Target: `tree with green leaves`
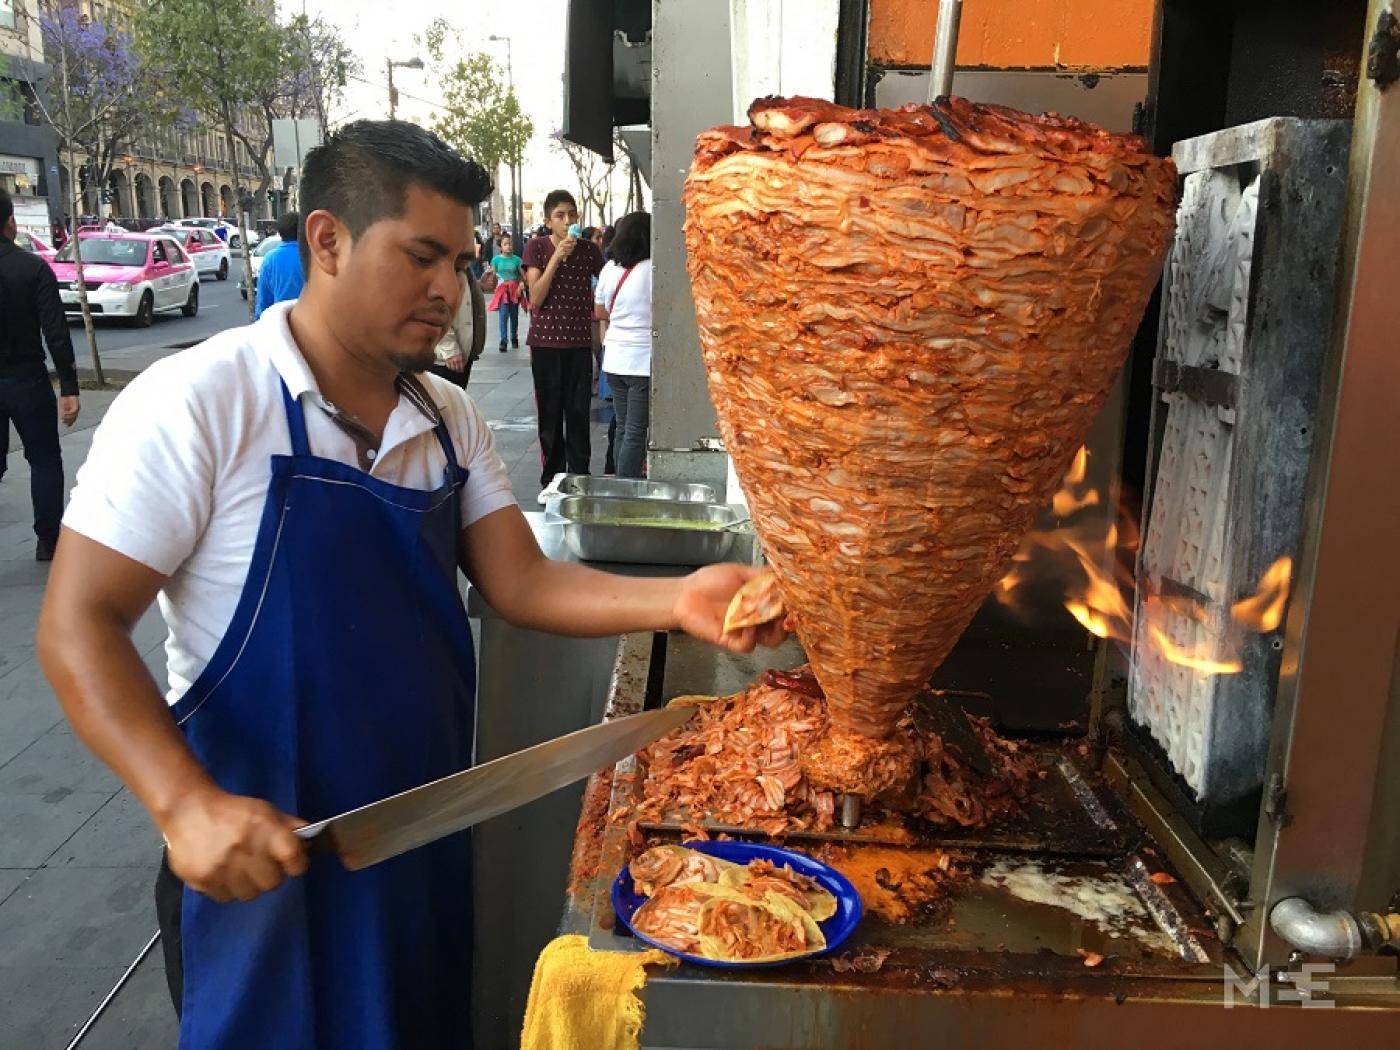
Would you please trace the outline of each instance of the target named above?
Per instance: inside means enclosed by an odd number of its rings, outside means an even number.
[[[136,38],[146,52],[163,54],[175,83],[180,84],[189,106],[222,130],[233,174],[234,189],[246,284],[251,287],[251,264],[242,178],[237,163],[236,138],[255,152],[240,124],[240,116],[257,105],[259,98],[285,76],[286,49],[283,33],[271,18],[270,5],[261,0],[151,0],[136,12]],[[255,301],[250,295],[247,304],[249,319],[253,316]],[[262,174],[267,178],[266,159]]]
[[[520,158],[534,134],[534,123],[523,111],[511,84],[503,87],[499,60],[486,52],[464,52],[460,34],[443,19],[434,19],[420,40],[432,60],[445,105],[432,122],[432,130],[459,152],[474,159],[495,177],[501,164],[512,164],[512,181]]]

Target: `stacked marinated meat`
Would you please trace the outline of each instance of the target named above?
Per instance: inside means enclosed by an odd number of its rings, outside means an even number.
[[[793,672],[769,674],[744,692],[705,703],[687,724],[638,753],[643,773],[641,799],[635,810],[623,809],[613,819],[692,823],[712,820],[720,824],[761,830],[770,834],[830,830],[834,823],[836,796],[820,784],[819,766],[810,760],[813,749],[829,740],[829,723],[819,687],[804,667]],[[898,768],[877,767],[876,778],[861,788],[875,807],[912,815],[946,826],[979,827],[1018,809],[1035,773],[1035,762],[1014,742],[999,737],[984,720],[969,720],[993,768],[981,775],[947,750],[937,737],[916,733],[910,719],[903,719],[887,744],[901,748]],[[705,875],[685,868],[666,854],[654,854],[658,868],[634,873],[644,880],[667,884]]]
[[[1158,275],[1173,227],[1175,169],[1138,140],[1054,115],[1038,117],[955,98],[888,111],[853,110],[814,100],[769,98],[750,107],[751,127],[721,127],[701,134],[685,194],[689,264],[712,400],[787,607],[829,701],[832,734],[820,747],[819,781],[838,790],[862,791],[903,749],[895,729],[908,701],[942,661],[995,583],[1069,464],[1113,382]]]

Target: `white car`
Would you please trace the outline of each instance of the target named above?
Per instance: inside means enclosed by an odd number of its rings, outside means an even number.
[[[227,243],[231,250],[238,251],[241,247],[241,240],[237,223],[220,218],[196,217],[175,220],[169,225],[196,227],[207,229]],[[257,246],[262,238],[251,225],[248,229],[249,247]]]
[[[227,280],[232,266],[230,247],[210,230],[195,227],[175,226],[166,226],[150,232],[168,235],[178,243],[194,263],[199,277],[212,276],[221,281]]]
[[[123,233],[119,234],[93,233],[79,234],[89,309],[94,315],[129,318],[136,327],[149,327],[156,312],[179,310],[187,317],[195,317],[199,308],[199,281],[195,266],[174,239],[164,235]],[[73,240],[58,251],[51,265],[55,275],[66,314],[72,317],[80,314]]]
[[[250,255],[250,261],[252,276],[252,293],[256,294],[258,275],[263,261],[270,252],[282,243],[280,236],[275,233],[262,240]],[[250,291],[245,285],[244,280],[240,278],[239,285],[240,293],[245,300],[249,297]]]

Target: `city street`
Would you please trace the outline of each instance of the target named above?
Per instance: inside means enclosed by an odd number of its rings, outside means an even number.
[[[0,634],[0,945],[0,1017],[4,1018],[0,1047],[51,1050],[65,1048],[150,942],[157,928],[151,890],[159,855],[159,837],[139,804],[72,734],[35,660],[33,632],[48,567],[34,561],[27,467],[17,435],[12,432],[7,470],[0,486],[0,585],[6,596]],[[499,354],[494,314],[490,319],[486,351],[473,369],[468,392],[486,417],[522,508],[538,511],[539,466],[531,372],[526,348]],[[174,1046],[177,1027],[165,987],[160,945],[154,944],[83,1040],[82,1050],[126,1050]],[[100,324],[97,331],[109,374],[120,377],[174,351],[169,349],[246,322],[235,281],[203,283],[204,306],[196,319],[160,318],[147,330]],[[79,423],[61,433],[65,470],[70,485],[116,392],[84,390]],[[158,681],[164,679],[163,624],[153,608],[136,628],[135,642]],[[606,409],[594,401],[594,466],[601,469],[606,440]],[[82,368],[86,349],[77,345]]]
[[[137,362],[146,360],[145,351],[150,348],[180,348],[209,337],[221,330],[247,323],[246,305],[238,290],[239,261],[235,261],[234,271],[225,282],[207,276],[201,281],[199,314],[193,318],[186,318],[177,312],[156,314],[150,328],[134,328],[122,320],[98,319],[95,326],[98,348],[104,368],[120,371],[140,368]],[[91,368],[82,323],[74,321],[69,324],[79,370]]]

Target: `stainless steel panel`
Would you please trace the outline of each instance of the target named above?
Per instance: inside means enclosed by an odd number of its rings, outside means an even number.
[[[1353,128],[1336,323],[1317,425],[1308,507],[1289,616],[1250,897],[1261,904],[1237,942],[1251,964],[1275,964],[1289,957],[1289,948],[1267,928],[1267,907],[1286,896],[1303,896],[1318,908],[1378,909],[1400,882],[1400,857],[1393,824],[1376,818],[1397,813],[1400,780],[1381,758],[1395,751],[1397,640],[1400,636],[1400,563],[1393,548],[1400,526],[1400,360],[1394,349],[1400,326],[1396,247],[1400,233],[1400,91],[1362,78]],[[1372,0],[1367,17],[1367,46],[1391,0]]]
[[[705,565],[724,560],[733,547],[737,528],[747,529],[742,511],[724,504],[667,502],[655,500],[570,496],[550,504],[548,521],[561,524],[566,543],[573,554],[586,561],[671,565]]]
[[[618,498],[629,498],[697,503],[714,503],[718,499],[715,486],[682,482],[649,480],[589,475],[559,475],[545,491],[562,496],[588,496]]]
[[[693,449],[700,438],[718,434],[715,414],[708,398],[682,232],[685,211],[680,198],[694,152],[695,137],[701,130],[732,121],[729,5],[721,2],[682,3],[653,1],[652,129],[653,189],[652,257],[653,261],[653,358],[651,400],[651,447],[658,449]],[[682,476],[668,470],[666,476]]]

